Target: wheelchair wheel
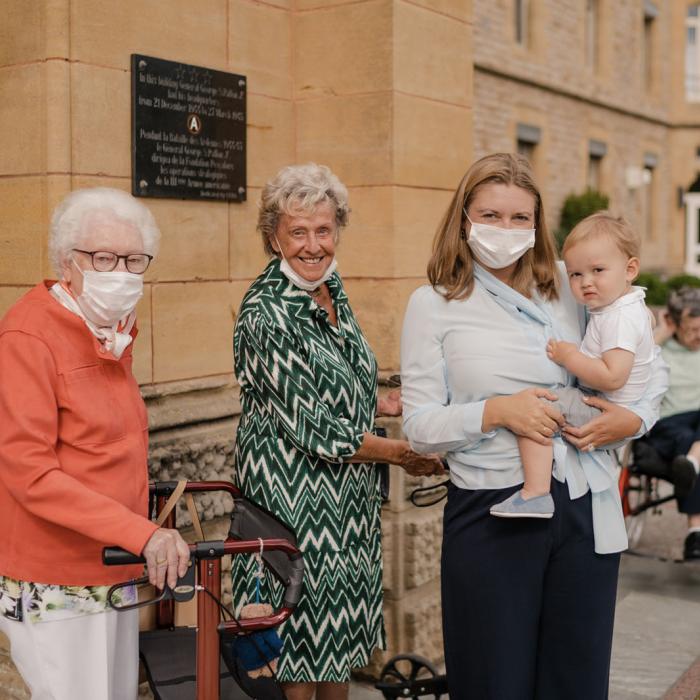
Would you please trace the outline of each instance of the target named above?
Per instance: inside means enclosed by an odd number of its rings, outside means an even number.
[[[637,511],[641,505],[650,501],[652,497],[652,483],[650,477],[636,473],[631,468],[631,458],[632,454],[630,445],[627,445],[620,460],[621,468],[618,484],[630,549],[634,549],[639,543],[649,514],[649,510]]]
[[[622,496],[623,510],[630,549],[634,549],[639,543],[650,512],[648,509],[638,513],[636,508],[652,499],[652,487],[650,478],[644,475],[632,474],[626,468],[621,476],[621,489],[624,489]]]

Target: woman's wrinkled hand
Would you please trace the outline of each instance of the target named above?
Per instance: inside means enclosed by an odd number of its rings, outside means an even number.
[[[413,476],[421,476],[440,475],[444,473],[444,468],[443,463],[439,455],[435,454],[420,454],[411,449],[407,442],[407,446],[401,459],[400,464],[405,470],[409,474]]]
[[[402,408],[401,389],[394,389],[388,393],[385,397],[380,397],[377,402],[377,415],[383,417],[398,416],[402,416]]]
[[[494,397],[486,401],[482,422],[482,431],[487,432],[499,427],[505,427],[515,434],[532,440],[540,444],[547,445],[551,444],[551,437],[565,425],[565,420],[563,415],[546,401],[556,401],[557,397],[551,390],[539,388],[530,388],[509,396]]]
[[[143,549],[142,556],[146,559],[147,571],[150,583],[161,590],[166,582],[170,588],[174,588],[179,577],[183,577],[187,571],[190,557],[189,547],[176,529],[159,528],[152,535]]]
[[[588,405],[600,409],[602,413],[584,425],[577,428],[572,426],[565,426],[562,431],[567,441],[583,452],[597,449],[635,435],[641,426],[641,420],[639,416],[627,409],[599,397],[590,396],[583,399]]]

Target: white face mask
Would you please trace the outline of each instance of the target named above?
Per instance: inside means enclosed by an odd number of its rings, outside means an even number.
[[[310,281],[306,279],[293,270],[282,252],[282,249],[276,237],[275,237],[282,259],[280,263],[280,270],[291,283],[303,290],[309,292],[314,291],[317,289],[330,278],[337,268],[337,262],[335,256],[323,274],[318,280]]]
[[[86,318],[99,327],[114,326],[134,310],[143,293],[143,275],[135,274],[125,271],[100,272],[92,270],[79,270],[83,278],[82,293],[75,299]]]
[[[513,228],[507,229],[480,223],[474,223],[467,217],[471,225],[467,241],[472,252],[482,264],[491,269],[503,269],[516,261],[528,250],[535,245],[535,229],[521,229]]]

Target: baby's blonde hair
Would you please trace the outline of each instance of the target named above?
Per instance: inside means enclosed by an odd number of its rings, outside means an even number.
[[[566,238],[562,250],[562,256],[577,244],[592,237],[599,236],[608,236],[615,244],[621,252],[629,258],[639,257],[641,244],[639,236],[625,219],[621,217],[616,217],[607,211],[600,211],[585,218],[576,225]]]

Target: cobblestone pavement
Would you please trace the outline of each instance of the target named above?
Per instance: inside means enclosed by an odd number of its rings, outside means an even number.
[[[611,700],[638,700],[663,697],[667,700],[695,700],[700,697],[700,563],[681,563],[683,540],[686,534],[686,518],[677,513],[673,502],[646,516],[640,541],[635,550],[640,556],[625,554],[622,561],[611,673]]]

